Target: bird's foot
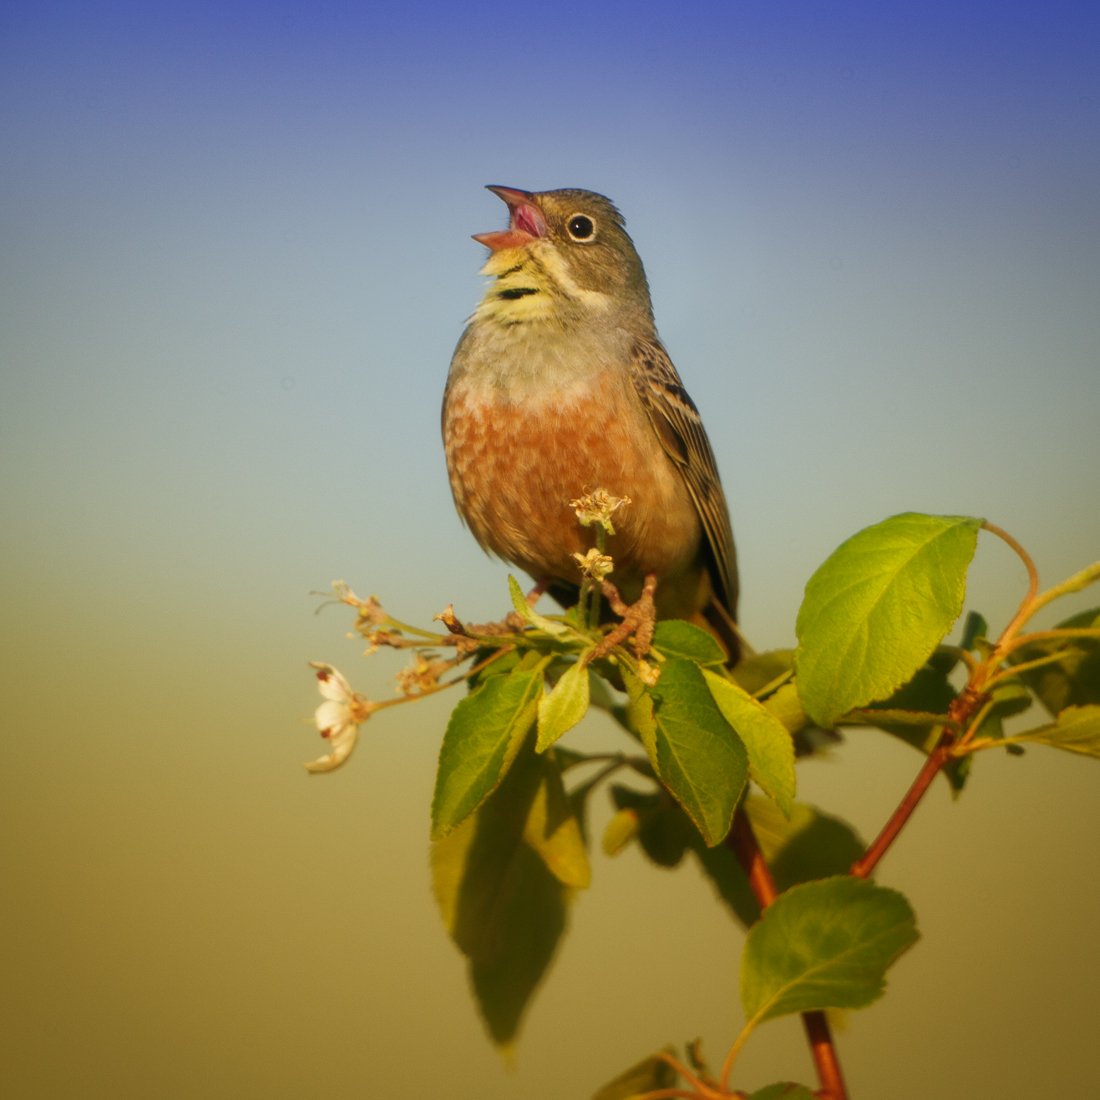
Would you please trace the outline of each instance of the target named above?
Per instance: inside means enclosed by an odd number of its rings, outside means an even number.
[[[646,656],[652,644],[656,622],[654,596],[657,584],[656,575],[648,574],[639,599],[632,604],[626,604],[615,585],[605,579],[601,585],[601,591],[611,610],[623,620],[609,631],[591,653],[590,659],[597,659],[607,656],[615,646],[622,644],[629,639],[635,654],[640,660]]]

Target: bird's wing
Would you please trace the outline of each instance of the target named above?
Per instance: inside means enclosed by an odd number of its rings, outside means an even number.
[[[738,592],[738,580],[734,543],[726,499],[721,485],[712,448],[697,410],[664,347],[654,339],[638,342],[634,350],[631,376],[639,396],[664,450],[683,476],[702,522],[709,550],[708,563],[716,593],[735,621]]]

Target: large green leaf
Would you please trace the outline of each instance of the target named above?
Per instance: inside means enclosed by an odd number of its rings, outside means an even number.
[[[745,748],[714,702],[700,666],[689,660],[671,657],[661,665],[660,679],[651,692],[655,700],[653,745],[646,744],[655,772],[691,818],[708,845],[719,844],[728,832],[735,806],[747,780],[748,760]]]
[[[856,1008],[868,1005],[883,993],[886,969],[918,938],[913,912],[902,894],[850,876],[839,876],[792,887],[769,906],[748,934],[742,958],[741,983],[742,1004],[748,1027],[768,1019],[793,1013],[834,1008]]]
[[[1100,705],[1069,706],[1060,711],[1055,721],[1038,728],[1004,738],[1005,745],[1031,742],[1044,744],[1071,752],[1094,757],[1100,757]]]
[[[432,837],[437,838],[445,835],[471,814],[498,785],[535,720],[542,687],[544,669],[550,658],[531,653],[507,674],[489,677],[473,692],[458,703],[451,714],[441,747],[432,807]]]
[[[567,825],[567,802],[559,817],[560,801],[549,789],[548,775],[554,764],[526,747],[494,794],[448,834],[434,841],[431,854],[433,890],[447,929],[466,958],[477,1004],[494,1043],[506,1048],[512,1045],[531,997],[547,970],[566,925],[567,907],[574,893],[563,880],[579,875],[574,839],[578,834]]]
[[[807,712],[820,725],[831,728],[847,711],[888,697],[922,666],[962,611],[967,571],[982,521],[975,518],[908,513],[892,517],[856,534],[836,549],[809,580],[796,625],[799,644],[796,654],[797,683]]]
[[[795,767],[794,747],[791,735],[780,719],[730,679],[717,672],[704,670],[705,682],[722,714],[733,728],[747,751],[750,777],[777,803],[784,813],[789,814],[795,793]]]

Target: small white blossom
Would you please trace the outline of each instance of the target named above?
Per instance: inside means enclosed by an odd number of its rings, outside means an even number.
[[[575,553],[572,555],[583,575],[598,582],[602,580],[613,571],[614,567],[613,559],[608,555],[602,554],[595,548],[590,548],[586,554]]]
[[[616,497],[604,489],[600,488],[570,502],[570,506],[575,512],[580,523],[586,527],[596,523],[602,526],[607,533],[612,535],[615,533],[611,518],[612,514],[621,507],[632,503],[628,497]]]
[[[315,773],[331,771],[339,766],[348,758],[356,744],[359,725],[367,719],[375,707],[369,701],[353,692],[346,678],[333,667],[323,662],[309,662],[316,672],[320,692],[323,698],[315,713],[315,721],[320,734],[331,744],[331,752],[305,765],[308,771]]]

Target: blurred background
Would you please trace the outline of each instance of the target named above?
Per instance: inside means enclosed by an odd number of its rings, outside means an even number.
[[[511,1068],[487,1044],[428,890],[427,823],[434,762],[452,696],[377,716],[342,772],[310,778],[301,763],[320,754],[309,659],[331,660],[368,694],[389,694],[399,663],[385,653],[363,663],[344,608],[315,612],[334,577],[421,623],[449,602],[475,622],[504,610],[506,567],[483,556],[453,513],[437,423],[448,357],[481,289],[482,250],[468,235],[504,225],[505,209],[482,185],[592,187],[620,204],[649,273],[660,329],[711,433],[731,505],[742,567],[744,628],[758,646],[789,645],[805,579],[842,538],[903,509],[986,515],[1022,540],[1051,584],[1099,556],[1100,13],[1089,3],[560,3],[555,5],[10,1],[0,6],[0,361],[4,726],[0,748],[1,1078],[10,1097],[375,1096],[578,1098],[662,1044],[701,1036],[715,1063],[739,1025],[736,960],[742,938],[693,869],[656,872],[633,853],[595,860],[595,887],[575,905],[572,932],[530,1015]],[[880,871],[915,904],[924,939],[892,972],[888,997],[849,1019],[839,1045],[854,1099],[1073,1094],[1097,1074],[1100,768],[1038,747],[1021,759],[982,757],[961,800],[939,783]],[[802,795],[873,834],[916,772],[918,756],[881,734],[855,731],[833,759],[803,769]],[[983,535],[967,601],[1002,626],[1023,592],[1023,570],[1004,546]],[[744,1052],[742,1085],[812,1074],[797,1021],[768,1024]],[[570,742],[619,745],[611,727],[591,718]],[[1045,621],[1100,602],[1088,593]]]

